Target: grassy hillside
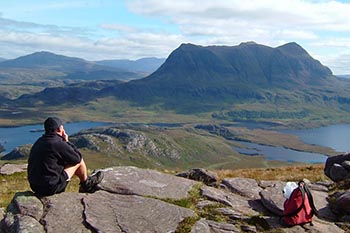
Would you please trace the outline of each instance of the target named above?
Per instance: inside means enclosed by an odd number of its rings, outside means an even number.
[[[93,167],[103,167],[113,165],[129,165],[148,168],[179,170],[187,169],[195,167],[204,167],[210,169],[231,169],[242,168],[278,166],[286,163],[275,161],[268,161],[260,156],[248,156],[242,155],[233,150],[233,146],[242,147],[239,142],[227,140],[219,135],[214,135],[202,130],[194,129],[190,124],[183,127],[160,128],[156,127],[139,127],[123,126],[93,129],[84,131],[70,137],[73,143],[80,147],[87,161]],[[278,135],[271,135],[270,140],[277,144]],[[300,145],[295,144],[295,147],[302,148],[303,143],[299,142]],[[316,148],[322,150],[321,146]],[[294,138],[294,142],[298,141]]]
[[[164,109],[161,104],[155,104],[148,106],[143,106],[135,105],[133,102],[120,100],[111,96],[106,97],[100,97],[84,103],[75,101],[75,103],[65,102],[47,105],[37,102],[36,106],[21,106],[14,103],[0,107],[0,125],[7,126],[42,123],[48,115],[56,115],[62,117],[66,122],[79,121],[99,121],[116,122],[120,123],[129,122],[152,123],[156,122],[173,123],[199,123],[204,122],[231,123],[237,121],[273,122],[281,127],[292,128],[308,128],[338,123],[350,123],[350,113],[344,104],[342,108],[335,104],[331,106],[316,103],[302,104],[303,103],[295,104],[287,100],[275,104],[269,103],[248,102],[222,106],[221,110],[211,111],[204,111],[193,113],[186,113],[182,114],[170,109]],[[191,106],[191,101],[188,101],[188,110],[201,108],[206,109],[205,105],[196,106],[198,105]],[[28,101],[28,105],[33,104]]]

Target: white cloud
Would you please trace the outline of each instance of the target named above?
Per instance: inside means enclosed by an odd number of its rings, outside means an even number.
[[[330,39],[319,41],[317,41],[311,44],[314,46],[322,47],[335,48],[345,48],[350,49],[350,38],[328,38]]]
[[[136,28],[129,26],[121,24],[103,24],[99,25],[102,29],[109,30],[117,31],[123,33],[133,33],[139,30],[136,29]]]
[[[324,1],[320,2],[297,0],[286,0],[282,1],[278,0],[252,0],[248,1],[234,0],[225,0],[207,1],[197,0],[193,1],[181,0],[174,1],[168,0],[159,1],[155,0],[137,0],[133,1],[128,1],[130,9],[137,13],[148,15],[154,17],[167,17],[172,22],[184,27],[189,24],[196,25],[201,25],[203,21],[208,21],[212,22],[212,27],[222,27],[214,22],[222,20],[233,23],[239,21],[248,23],[251,27],[278,28],[304,28],[313,29],[344,30],[350,31],[350,18],[347,16],[350,11],[350,3],[343,3],[332,1]],[[233,29],[226,28],[228,31]]]
[[[187,40],[204,45],[212,44],[235,45],[245,41],[252,41],[274,47],[288,42],[295,41],[302,45],[305,48],[311,49],[311,54],[316,54],[324,64],[329,65],[336,74],[338,71],[345,72],[350,63],[342,62],[336,63],[327,58],[325,51],[331,54],[329,47],[335,47],[339,48],[338,55],[334,59],[345,57],[339,55],[341,50],[349,52],[350,24],[350,3],[339,2],[335,1],[277,0],[252,0],[248,1],[232,0],[223,0],[209,1],[195,0],[193,1],[181,0],[174,1],[168,0],[159,1],[155,0],[135,0],[133,1],[128,1],[128,6],[133,12],[166,21],[170,24],[176,25]],[[331,38],[336,34],[340,34],[345,38],[335,40]]]
[[[350,54],[350,18],[348,14],[350,10],[350,3],[343,3],[335,1],[279,0],[252,0],[248,1],[234,0],[217,0],[213,1],[205,0],[130,0],[126,2],[129,10],[141,18],[150,19],[150,23],[146,25],[126,22],[117,22],[109,19],[102,23],[98,23],[95,28],[61,27],[57,25],[33,23],[5,18],[0,12],[0,57],[13,57],[41,50],[46,50],[71,56],[78,56],[89,60],[121,58],[132,59],[149,56],[165,57],[182,43],[192,43],[202,45],[227,45],[232,46],[247,41],[252,41],[274,47],[288,42],[295,41],[317,57],[324,64],[331,66],[332,70],[347,70],[346,66],[340,69],[338,64],[350,66],[342,62],[333,62],[338,58],[347,61],[345,54]],[[64,0],[57,2],[51,2],[43,4],[31,5],[26,1],[22,1],[25,5],[16,11],[13,3],[13,14],[27,13],[34,14],[39,11],[46,11],[73,8],[77,10],[96,7],[104,1]],[[332,59],[327,55],[333,52]],[[12,10],[10,5],[6,14]],[[177,30],[168,30],[167,26],[171,28]]]
[[[177,46],[185,39],[180,36],[173,35],[138,32],[125,34],[124,37],[118,37],[114,38],[108,37],[99,38],[94,40],[86,37],[78,37],[68,33],[55,34],[43,32],[25,32],[0,30],[0,52],[7,54],[6,58],[14,58],[21,55],[32,53],[38,51],[49,51],[69,56],[75,56],[84,58],[90,60],[126,58],[131,59],[137,59],[141,57],[148,57],[152,56],[159,57],[167,57],[174,48],[174,43]]]
[[[335,74],[341,75],[350,74],[350,65],[349,67],[350,61],[350,53],[341,53],[339,54],[329,55],[322,57],[318,58],[322,60],[324,64],[330,67],[331,67],[332,72]]]

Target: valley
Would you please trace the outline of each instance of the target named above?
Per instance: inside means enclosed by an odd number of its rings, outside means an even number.
[[[288,162],[267,160],[260,156],[246,156],[234,151],[233,147],[244,147],[238,141],[245,141],[265,145],[282,147],[295,150],[332,155],[338,153],[329,148],[305,144],[293,135],[277,133],[281,129],[295,129],[319,127],[325,125],[350,122],[350,95],[347,91],[350,85],[350,80],[335,77],[329,69],[313,58],[300,46],[293,42],[274,48],[250,42],[234,46],[210,46],[206,47],[190,44],[183,44],[172,52],[166,60],[157,60],[155,66],[147,63],[146,67],[153,67],[155,71],[135,69],[125,70],[125,62],[117,67],[115,61],[92,62],[45,52],[41,52],[11,60],[0,62],[0,74],[2,83],[0,93],[0,125],[4,127],[42,123],[47,116],[57,116],[68,122],[95,121],[129,126],[123,131],[136,131],[150,140],[162,153],[154,157],[144,156],[150,153],[148,146],[132,152],[125,149],[124,141],[117,140],[115,149],[97,151],[83,146],[82,149],[90,161],[97,166],[105,166],[109,164],[180,169],[196,166],[218,169],[235,169],[245,167],[268,167],[288,164]],[[197,129],[196,125],[215,125],[231,132],[235,135],[235,140],[228,139],[223,135]],[[183,126],[176,128],[134,128],[129,123],[153,124],[158,123],[179,123]],[[250,129],[234,125],[240,122],[268,123],[272,126],[268,129]],[[102,143],[99,148],[108,148],[107,143],[95,135],[105,135],[99,131],[83,136]],[[164,152],[166,148],[181,156],[177,159],[172,158],[173,154]],[[15,80],[25,80],[15,86]]]

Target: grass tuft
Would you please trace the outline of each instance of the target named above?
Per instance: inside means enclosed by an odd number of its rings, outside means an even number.
[[[175,229],[175,233],[190,233],[192,229],[192,228],[195,224],[200,218],[197,216],[193,216],[195,217],[188,217],[181,221],[178,226],[176,230]]]
[[[19,173],[15,173],[11,175],[0,175],[1,186],[0,193],[0,208],[6,208],[9,204],[17,192],[21,192],[30,190],[29,184],[27,180],[27,174],[26,172],[23,172]]]

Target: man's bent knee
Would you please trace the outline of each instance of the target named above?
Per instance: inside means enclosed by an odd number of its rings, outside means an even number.
[[[64,170],[68,176],[68,180],[69,180],[73,177],[76,172],[82,165],[83,163],[84,165],[84,161],[82,159],[81,162],[73,166],[69,166],[64,169]]]

